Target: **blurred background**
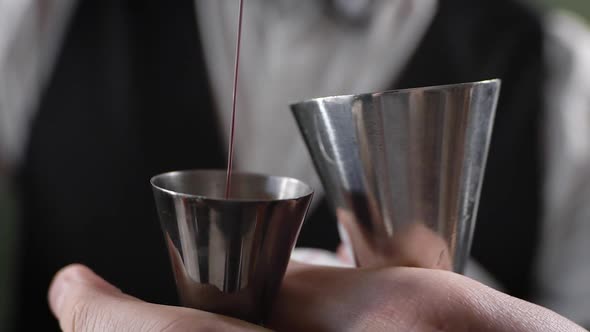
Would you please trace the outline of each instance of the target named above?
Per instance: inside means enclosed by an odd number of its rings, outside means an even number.
[[[9,195],[10,184],[5,182],[0,176],[0,331],[5,331],[10,329],[6,324],[11,308],[11,297],[17,295],[11,293],[11,268],[15,262],[11,258],[14,251],[17,245],[14,240],[16,236],[17,229],[14,220],[16,219],[13,199]],[[586,22],[590,22],[590,0],[537,0],[544,6],[555,8],[565,9],[585,18]],[[2,160],[0,160],[0,174],[3,172]],[[1,105],[0,103],[0,112],[2,112]],[[8,0],[0,0],[0,2]]]
[[[562,8],[576,13],[584,17],[588,23],[590,20],[590,1],[586,0],[540,0],[544,5],[549,6],[555,8]]]
[[[12,276],[10,273],[13,262],[11,253],[15,248],[14,238],[15,238],[15,219],[11,198],[8,196],[6,183],[2,183],[0,177],[0,331],[6,331],[7,325],[7,318],[10,313],[10,300],[12,295],[10,291],[11,278]]]

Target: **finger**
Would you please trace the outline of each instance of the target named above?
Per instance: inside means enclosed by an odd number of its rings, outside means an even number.
[[[219,330],[228,331],[262,331],[259,327],[231,318],[192,309],[159,305],[144,302],[125,294],[95,274],[89,269],[80,265],[70,265],[57,273],[50,287],[49,294],[49,304],[63,331],[194,331],[203,331]]]
[[[337,257],[343,262],[348,265],[354,265],[354,260],[351,249],[346,244],[342,243],[338,246],[336,253]]]

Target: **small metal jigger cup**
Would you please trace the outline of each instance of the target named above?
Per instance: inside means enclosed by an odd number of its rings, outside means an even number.
[[[290,105],[321,180],[338,218],[341,238],[350,248],[358,266],[407,265],[451,270],[462,274],[470,252],[481,188],[500,87],[499,80],[391,91],[380,93],[321,98]]]
[[[282,282],[290,257],[313,196],[313,189],[297,179],[251,174],[233,173],[229,198],[225,198],[226,171],[206,170],[193,170],[167,173],[156,176],[151,179],[158,214],[171,261],[180,300],[184,306],[230,316],[258,324],[265,324],[266,316]]]

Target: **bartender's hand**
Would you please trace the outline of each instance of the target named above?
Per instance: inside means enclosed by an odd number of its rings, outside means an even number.
[[[270,327],[282,331],[476,331],[585,331],[568,320],[546,309],[508,296],[462,276],[448,272],[413,268],[350,269],[310,266],[295,263],[291,265],[273,312]],[[50,288],[49,295],[50,306],[64,331],[262,331],[262,328],[234,319],[191,309],[150,304],[124,294],[83,266],[68,266],[58,273]]]
[[[330,267],[314,267],[292,263],[288,276],[284,282],[272,316],[271,326],[279,331],[453,331],[507,332],[550,331],[587,331],[567,319],[545,308],[514,298],[461,275],[446,271],[407,267],[368,269],[350,269]]]
[[[223,316],[186,308],[151,304],[125,294],[95,274],[89,268],[79,265],[70,265],[57,273],[49,289],[49,303],[52,311],[59,321],[61,329],[66,332],[73,331],[79,332],[96,331],[145,331],[156,332],[165,331],[169,332],[178,331],[265,331],[262,328],[239,320]]]

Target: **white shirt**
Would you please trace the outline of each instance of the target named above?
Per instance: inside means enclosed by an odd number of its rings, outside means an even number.
[[[436,0],[408,1],[378,0],[371,5],[369,25],[352,26],[346,22],[326,18],[323,7],[326,1],[310,0],[252,0],[246,2],[244,15],[235,146],[236,170],[295,177],[318,189],[322,187],[288,106],[292,102],[314,97],[385,90],[400,70],[420,40],[436,10]],[[198,20],[209,74],[218,104],[222,130],[229,136],[238,8],[236,1],[196,0]],[[337,2],[350,17],[370,10],[363,10],[362,5],[369,6],[370,2],[363,0],[341,0]],[[320,200],[322,190],[316,190],[316,203]]]

